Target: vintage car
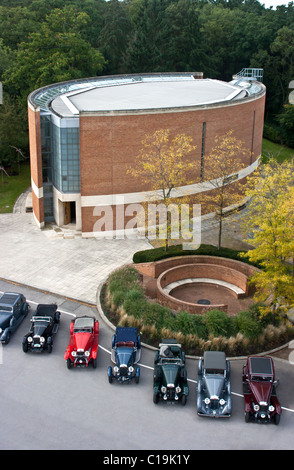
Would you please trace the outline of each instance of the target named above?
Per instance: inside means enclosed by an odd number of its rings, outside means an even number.
[[[22,348],[25,353],[29,351],[36,352],[48,351],[48,353],[52,353],[53,341],[53,335],[55,335],[59,327],[60,313],[57,309],[57,304],[39,304],[34,314],[31,319],[31,326],[29,332],[23,337]]]
[[[243,367],[242,378],[243,385],[245,420],[246,422],[273,423],[277,425],[279,424],[282,411],[279,401],[276,394],[276,388],[278,382],[275,378],[274,364],[272,358],[268,356],[249,356],[246,363]]]
[[[153,388],[153,402],[156,404],[161,400],[169,402],[181,402],[182,405],[185,405],[189,394],[189,389],[187,379],[187,373],[185,365],[185,353],[175,339],[165,339],[159,344],[159,348],[155,354],[154,365]]]
[[[13,292],[5,292],[0,298],[0,343],[8,344],[10,340],[11,334],[14,333],[28,313],[29,308],[29,304],[27,303],[26,299],[22,294]]]
[[[78,317],[71,321],[70,328],[70,338],[69,343],[64,355],[64,359],[66,360],[68,368],[75,367],[87,367],[91,362],[93,366],[96,369],[97,361],[97,355],[99,336],[99,322],[94,317],[88,316],[81,316],[83,317]]]
[[[199,359],[198,366],[197,393],[197,412],[199,416],[218,417],[230,417],[232,409],[230,377],[230,364],[226,357],[224,352],[218,351],[205,351],[203,357]]]
[[[134,379],[136,383],[139,383],[140,373],[140,368],[137,364],[141,356],[141,339],[136,327],[116,327],[116,333],[112,338],[112,343],[111,360],[116,364],[113,368],[109,365],[108,370],[108,375],[109,383],[112,383],[113,379],[121,383],[129,383]]]

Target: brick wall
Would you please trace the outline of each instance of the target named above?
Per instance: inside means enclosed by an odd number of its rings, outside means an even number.
[[[30,146],[30,163],[32,187],[32,197],[33,211],[36,222],[41,227],[44,223],[44,210],[43,191],[42,168],[41,139],[40,110],[35,110],[29,104],[28,109],[29,138]]]
[[[265,96],[236,104],[236,102],[215,107],[203,107],[190,111],[142,113],[138,112],[131,114],[99,114],[80,113],[80,161],[81,183],[81,196],[113,195],[146,191],[151,189],[148,185],[144,185],[137,179],[128,174],[128,168],[134,166],[136,157],[142,148],[142,141],[146,134],[151,134],[160,129],[170,129],[172,134],[184,133],[191,136],[197,148],[191,156],[198,165],[194,174],[189,173],[189,178],[199,182],[202,140],[202,130],[203,122],[206,122],[205,154],[213,148],[215,135],[222,135],[232,129],[236,138],[242,140],[248,149],[253,151],[252,161],[256,160],[261,152],[264,112]],[[86,207],[82,205],[82,232],[92,232],[94,224],[97,219],[93,214],[94,205]],[[251,162],[249,156],[244,166],[249,166]]]

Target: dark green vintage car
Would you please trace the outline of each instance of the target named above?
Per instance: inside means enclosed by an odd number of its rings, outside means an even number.
[[[164,339],[159,345],[159,349],[155,352],[153,385],[153,403],[158,403],[160,399],[165,401],[174,402],[180,401],[182,405],[185,405],[189,393],[189,389],[187,379],[187,373],[185,365],[185,354],[176,340],[170,339]]]

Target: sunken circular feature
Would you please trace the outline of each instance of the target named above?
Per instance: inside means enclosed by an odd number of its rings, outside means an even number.
[[[218,309],[231,313],[231,309],[240,310],[240,301],[243,299],[250,299],[248,281],[250,277],[256,270],[245,263],[230,259],[208,256],[194,256],[185,258],[185,257],[169,259],[166,270],[162,265],[162,270],[157,279],[157,297],[161,302],[176,311],[186,310],[191,313],[203,313],[209,309]]]

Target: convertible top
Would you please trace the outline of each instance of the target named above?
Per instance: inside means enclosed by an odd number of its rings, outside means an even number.
[[[218,351],[205,351],[204,354],[204,367],[205,369],[216,370],[225,370],[226,368],[226,357],[224,352]]]
[[[77,329],[91,328],[94,328],[94,319],[93,317],[89,317],[85,316],[83,317],[79,317],[75,319],[74,323],[74,327],[75,331]]]
[[[39,304],[37,307],[35,314],[35,316],[53,316],[57,309],[57,305],[55,304]]]
[[[270,358],[268,357],[249,357],[251,372],[253,374],[257,374],[273,375],[272,362]]]
[[[132,341],[135,345],[137,342],[137,328],[135,327],[117,327],[116,330],[116,341],[119,342],[128,342]]]

